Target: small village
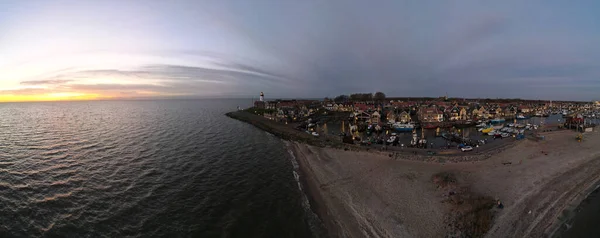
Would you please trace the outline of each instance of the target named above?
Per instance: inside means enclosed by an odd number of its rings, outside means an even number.
[[[345,95],[319,100],[266,100],[262,91],[259,99],[253,102],[253,107],[246,110],[271,120],[285,124],[319,137],[330,139],[337,139],[349,144],[376,145],[425,148],[429,149],[457,147],[463,151],[468,151],[483,145],[490,139],[511,138],[515,140],[523,139],[525,136],[536,137],[535,130],[545,130],[569,128],[581,131],[591,131],[600,117],[600,102],[576,102],[509,99],[476,99],[440,97],[436,98],[407,98],[387,97],[382,92]],[[341,132],[327,134],[318,127],[327,123],[341,123]],[[433,143],[434,136],[440,138]],[[436,131],[433,135],[426,131]],[[405,142],[400,139],[407,138]],[[470,136],[465,136],[466,131]],[[440,143],[442,138],[445,142]]]

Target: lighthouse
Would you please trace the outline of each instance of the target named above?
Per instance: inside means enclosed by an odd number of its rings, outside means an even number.
[[[260,101],[263,102],[264,100],[264,94],[262,91],[260,94]]]

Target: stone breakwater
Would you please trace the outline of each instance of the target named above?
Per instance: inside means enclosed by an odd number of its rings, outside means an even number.
[[[402,151],[388,151],[377,148],[346,144],[333,140],[326,140],[322,138],[313,136],[305,132],[293,128],[289,125],[267,119],[261,116],[244,111],[227,112],[225,116],[251,124],[284,140],[300,142],[309,145],[321,147],[327,147],[345,150],[356,151],[364,151],[386,155],[394,159],[440,163],[448,163],[471,162],[486,160],[492,156],[514,146],[517,143],[506,143],[501,146],[488,149],[483,149],[479,152],[454,153],[446,154],[440,153],[433,155],[425,155],[423,151],[410,150]]]
[[[293,128],[288,125],[270,120],[258,115],[253,114],[245,111],[237,111],[224,114],[231,118],[235,119],[251,124],[260,129],[270,133],[282,139],[292,141],[296,141],[307,144],[315,146],[324,147],[328,145],[332,146],[332,145],[336,144],[341,145],[341,143],[327,142],[311,135],[307,133]]]

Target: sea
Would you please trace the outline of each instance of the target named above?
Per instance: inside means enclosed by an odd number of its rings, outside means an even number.
[[[294,159],[281,140],[248,124],[226,117],[224,113],[249,106],[252,101],[243,99],[207,99],[201,100],[113,101],[10,103],[0,103],[0,237],[324,237],[324,231],[318,217],[312,212],[300,185]]]

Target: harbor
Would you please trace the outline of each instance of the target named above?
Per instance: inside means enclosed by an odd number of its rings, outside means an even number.
[[[229,117],[247,122],[284,140],[287,149],[298,164],[302,190],[306,192],[313,210],[322,220],[330,237],[404,237],[419,234],[428,237],[485,237],[550,237],[563,227],[569,225],[571,206],[584,198],[600,179],[597,167],[600,154],[595,146],[600,139],[595,129],[600,104],[560,102],[559,107],[570,107],[559,111],[556,104],[517,102],[507,105],[495,102],[486,102],[483,107],[478,101],[460,104],[449,100],[380,104],[364,102],[332,105],[324,101],[263,101],[263,94],[254,107],[227,113]],[[552,191],[559,191],[567,191],[558,198]],[[513,226],[517,220],[522,226]],[[544,201],[553,200],[557,201],[550,204]]]

